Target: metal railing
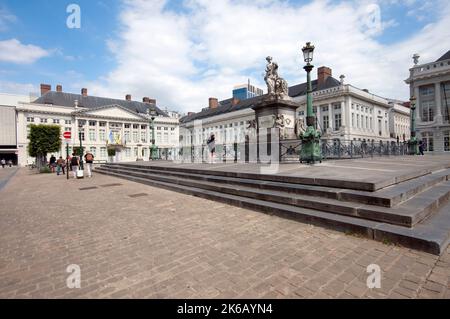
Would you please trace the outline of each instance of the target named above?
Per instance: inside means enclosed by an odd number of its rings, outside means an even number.
[[[254,162],[258,160],[257,151],[257,143],[236,143],[216,144],[213,157],[210,149],[207,144],[169,148],[159,148],[157,159],[182,162],[207,163],[213,161],[216,163],[221,162]],[[383,141],[363,141],[332,139],[320,139],[320,145],[323,159],[335,159],[358,158],[385,156],[398,156],[410,154],[409,144],[407,142]],[[280,162],[299,162],[302,145],[302,140],[294,139],[296,140],[283,140],[278,143],[267,143],[267,146],[260,145],[260,153],[264,152],[268,154],[261,158],[269,158],[274,156],[278,157]]]

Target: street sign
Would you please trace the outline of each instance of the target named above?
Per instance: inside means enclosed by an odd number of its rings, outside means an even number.
[[[71,132],[69,131],[67,131],[63,133],[63,137],[66,139],[71,139]]]

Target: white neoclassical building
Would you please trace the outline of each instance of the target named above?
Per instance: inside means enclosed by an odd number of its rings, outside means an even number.
[[[449,119],[450,97],[450,50],[434,62],[419,64],[419,57],[416,53],[413,58],[415,65],[410,70],[410,77],[404,81],[410,86],[410,94],[416,98],[416,107],[415,118],[417,139],[424,142],[425,151],[436,153],[450,152],[450,124]]]
[[[87,89],[82,89],[81,94],[62,92],[62,86],[58,85],[53,92],[50,85],[41,84],[41,96],[36,99],[19,101],[14,105],[16,120],[17,160],[19,165],[26,165],[35,161],[27,153],[29,128],[31,124],[49,124],[61,126],[61,132],[70,131],[73,139],[67,141],[63,139],[61,150],[53,155],[65,157],[66,151],[66,142],[68,143],[70,155],[75,147],[80,147],[80,137],[83,148],[93,153],[96,160],[121,162],[126,161],[149,160],[152,137],[152,131],[150,127],[150,119],[147,113],[150,107],[154,107],[156,114],[154,121],[155,143],[159,150],[159,155],[164,158],[172,154],[172,150],[178,146],[179,138],[179,120],[176,112],[165,112],[156,106],[156,101],[145,97],[142,102],[133,101],[129,94],[122,100],[92,96],[88,96]]]
[[[316,126],[322,133],[322,138],[327,139],[379,141],[396,141],[398,135],[400,141],[409,140],[409,108],[402,103],[378,96],[365,89],[360,89],[344,82],[344,75],[338,80],[332,77],[332,70],[327,67],[320,67],[317,71],[317,79],[312,81],[313,95],[313,106],[317,121]],[[245,138],[245,130],[248,126],[248,121],[255,119],[255,114],[252,108],[265,96],[258,96],[245,100],[231,99],[220,101],[214,98],[210,98],[208,107],[197,113],[191,113],[180,119],[180,138],[183,146],[204,144],[211,133],[215,134],[217,144],[242,143]],[[306,83],[289,87],[289,96],[300,105],[296,114],[298,120],[306,126]]]

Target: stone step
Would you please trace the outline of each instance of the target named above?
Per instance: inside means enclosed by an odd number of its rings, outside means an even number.
[[[159,187],[207,199],[218,201],[237,206],[256,210],[271,214],[342,231],[362,234],[369,238],[384,242],[389,241],[401,244],[408,247],[425,251],[434,254],[441,254],[448,244],[450,231],[448,225],[450,225],[450,203],[444,206],[430,219],[412,228],[405,227],[347,216],[325,212],[283,204],[270,202],[251,198],[228,194],[192,187],[170,183],[118,173],[107,169],[99,169],[98,173],[109,175],[145,184]]]
[[[266,181],[252,179],[221,176],[217,176],[206,174],[199,174],[176,170],[175,171],[165,170],[160,170],[156,167],[130,164],[109,164],[102,167],[113,169],[125,168],[134,171],[147,172],[155,174],[161,174],[180,177],[228,184],[249,186],[262,189],[283,191],[291,193],[322,197],[346,201],[386,207],[393,207],[409,199],[418,193],[436,184],[447,180],[450,176],[450,169],[443,170],[411,180],[403,182],[393,186],[373,192],[365,191],[359,191],[350,189],[298,184],[294,183]]]
[[[115,167],[113,168],[100,168],[100,170],[109,169],[121,174],[126,174],[142,178],[146,178],[171,183],[192,187],[251,198],[278,203],[286,204],[327,212],[394,224],[411,227],[431,214],[439,207],[439,201],[443,202],[448,199],[450,192],[450,186],[446,188],[442,186],[439,192],[433,192],[431,197],[425,194],[425,198],[421,199],[421,203],[416,205],[411,204],[405,205],[401,205],[395,208],[387,208],[342,201],[334,199],[295,194],[273,190],[265,190],[239,185],[232,185],[220,184],[213,182],[194,180],[187,178],[182,178],[154,172],[141,172],[125,168]]]

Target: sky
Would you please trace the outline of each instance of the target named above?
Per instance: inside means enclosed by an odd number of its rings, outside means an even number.
[[[292,85],[304,82],[306,77],[301,49],[308,40],[315,46],[314,67],[327,66],[332,68],[335,79],[343,74],[347,83],[387,98],[409,100],[408,87],[404,82],[412,65],[412,54],[419,53],[420,63],[433,62],[450,49],[450,0],[312,0],[71,0],[0,0],[0,93],[39,94],[39,83],[50,83],[53,89],[60,83],[66,92],[79,93],[82,88],[88,88],[88,95],[124,98],[127,93],[140,102],[144,96],[156,99],[159,106],[181,112],[198,111],[207,106],[209,96],[224,99],[231,97],[233,86],[251,81],[254,85],[266,89],[263,77],[266,56],[271,55],[279,65],[279,73]]]

